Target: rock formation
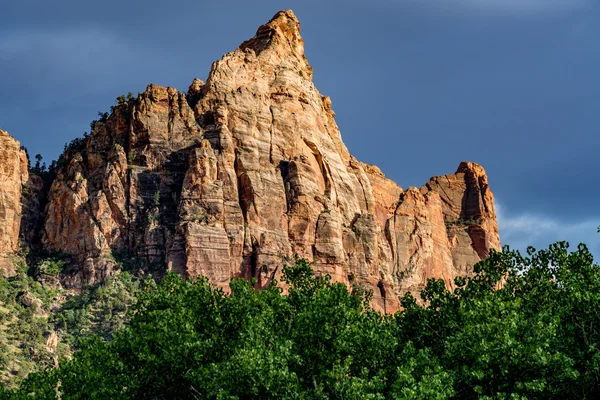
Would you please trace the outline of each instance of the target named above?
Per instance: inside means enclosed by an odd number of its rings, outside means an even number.
[[[476,164],[462,163],[455,174],[432,178],[423,188],[404,190],[383,175],[377,167],[361,163],[351,156],[341,139],[329,98],[320,94],[312,82],[312,70],[305,57],[298,21],[291,11],[283,11],[257,30],[256,36],[213,64],[206,83],[196,79],[186,93],[152,84],[135,99],[121,99],[110,115],[96,122],[90,137],[71,146],[65,153],[49,192],[42,230],[43,248],[67,254],[75,267],[63,276],[68,284],[75,286],[100,281],[115,268],[115,253],[130,252],[159,268],[172,270],[190,278],[205,274],[216,286],[226,287],[232,277],[256,278],[260,288],[279,276],[282,257],[296,254],[314,261],[314,269],[350,286],[374,290],[374,306],[389,313],[398,309],[400,294],[422,288],[428,277],[442,278],[451,286],[454,275],[468,273],[476,262],[500,246],[493,199],[484,170]],[[14,238],[19,212],[16,204],[4,207],[12,210],[10,236],[1,230],[3,237]],[[12,157],[11,180],[20,184],[11,191],[18,200],[21,181]],[[2,244],[9,250],[15,244],[7,238]]]
[[[11,274],[13,271],[13,266],[9,258],[10,253],[17,251],[19,247],[19,236],[22,210],[21,199],[22,191],[28,180],[28,161],[25,152],[21,150],[19,142],[10,136],[7,132],[0,130],[0,270],[5,274]]]

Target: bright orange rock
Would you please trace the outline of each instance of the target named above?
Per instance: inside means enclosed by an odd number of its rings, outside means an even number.
[[[22,209],[21,199],[23,186],[26,185],[29,178],[28,173],[28,162],[25,152],[21,150],[19,142],[10,136],[7,132],[0,130],[0,271],[5,275],[9,275],[14,272],[12,264],[10,260],[9,254],[19,249],[19,237]]]

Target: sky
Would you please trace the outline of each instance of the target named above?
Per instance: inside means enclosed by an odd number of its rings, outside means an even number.
[[[486,169],[495,196],[502,242],[523,251],[529,244],[539,249],[559,240],[569,241],[572,247],[583,241],[600,260],[600,170],[597,166],[600,141],[600,0],[440,0],[250,1],[105,0],[101,2],[66,0],[5,0],[2,5],[0,32],[0,127],[15,136],[34,155],[40,152],[48,162],[58,156],[65,143],[83,134],[99,111],[107,111],[119,94],[142,92],[150,82],[185,91],[195,77],[205,80],[213,62],[255,34],[256,29],[281,9],[292,9],[299,19],[307,57],[314,69],[314,82],[322,94],[331,96],[342,138],[352,154],[362,161],[378,165],[385,174],[403,187],[424,185],[432,176],[453,173],[462,160],[477,162]]]

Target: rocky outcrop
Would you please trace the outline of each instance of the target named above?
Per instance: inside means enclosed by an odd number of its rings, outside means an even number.
[[[28,181],[28,161],[25,152],[21,150],[19,142],[10,136],[7,132],[0,130],[0,271],[5,275],[11,275],[14,271],[9,255],[19,249],[19,237],[22,209],[21,198],[24,186]]]
[[[45,249],[69,254],[75,267],[64,277],[73,287],[102,280],[115,267],[115,253],[131,252],[159,270],[169,269],[189,277],[207,275],[213,284],[226,288],[231,277],[257,278],[257,287],[263,287],[279,276],[282,257],[296,254],[314,261],[314,269],[350,286],[374,290],[374,306],[389,313],[398,309],[401,294],[422,288],[428,278],[443,278],[450,286],[457,273],[469,273],[474,263],[500,246],[492,196],[484,170],[476,164],[462,163],[455,174],[434,178],[421,189],[411,188],[405,191],[384,176],[377,167],[361,163],[351,156],[341,139],[330,99],[320,94],[312,82],[312,70],[305,57],[298,21],[291,11],[282,11],[258,30],[256,36],[214,63],[206,83],[195,79],[186,94],[152,84],[135,99],[121,99],[108,117],[96,122],[91,136],[67,151],[49,191],[42,236]]]
[[[149,263],[162,265],[167,262],[180,271],[184,258],[183,239],[177,231],[178,208],[189,152],[202,141],[201,130],[184,94],[174,89],[151,85],[136,100],[121,100],[108,118],[96,122],[92,134],[87,140],[68,150],[49,191],[42,241],[46,250],[73,255],[73,263],[81,266],[69,279],[70,284],[75,286],[101,281],[114,267],[113,250],[126,250],[146,259]]]
[[[499,250],[501,247],[494,205],[494,197],[489,187],[487,175],[482,167],[470,162],[462,162],[455,174],[432,178],[421,190],[422,193],[435,192],[441,196],[442,202],[442,210],[450,244],[454,268],[453,275],[463,275],[469,273],[476,262],[488,256],[490,249]]]

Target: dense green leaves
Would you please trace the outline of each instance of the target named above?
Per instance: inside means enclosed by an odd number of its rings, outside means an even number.
[[[49,318],[62,341],[77,348],[80,341],[93,335],[97,335],[106,340],[110,339],[113,333],[123,328],[127,321],[127,312],[135,301],[136,295],[141,289],[143,282],[142,278],[133,276],[125,271],[117,275],[109,277],[99,285],[86,288],[76,295],[67,297],[57,310],[52,313]]]
[[[597,351],[600,316],[600,270],[585,247],[581,244],[577,251],[569,253],[567,243],[558,243],[543,251],[529,250],[528,258],[507,249],[502,253],[494,253],[476,266],[476,275],[469,279],[457,279],[455,292],[448,291],[441,282],[431,281],[421,295],[428,305],[422,308],[409,294],[403,300],[404,309],[396,318],[403,340],[411,340],[420,348],[433,350],[446,370],[452,371],[456,393],[458,398],[501,397],[549,398],[563,396],[570,398],[592,398],[598,387]]]
[[[224,399],[275,398],[280,399],[476,399],[593,398],[600,389],[600,270],[584,245],[570,253],[565,242],[541,251],[530,249],[526,257],[506,249],[477,264],[475,276],[456,279],[454,290],[448,290],[442,281],[431,280],[418,299],[407,293],[402,299],[402,311],[393,316],[384,316],[369,308],[369,293],[350,293],[345,285],[331,282],[329,276],[316,277],[306,260],[297,259],[283,270],[283,285],[274,284],[258,292],[250,281],[233,280],[228,293],[211,287],[206,279],[184,281],[171,273],[158,285],[148,285],[138,294],[128,326],[109,337],[85,339],[82,350],[56,368],[29,376],[18,391],[5,393],[6,398],[23,398],[30,394],[44,398],[87,399],[123,398]]]

